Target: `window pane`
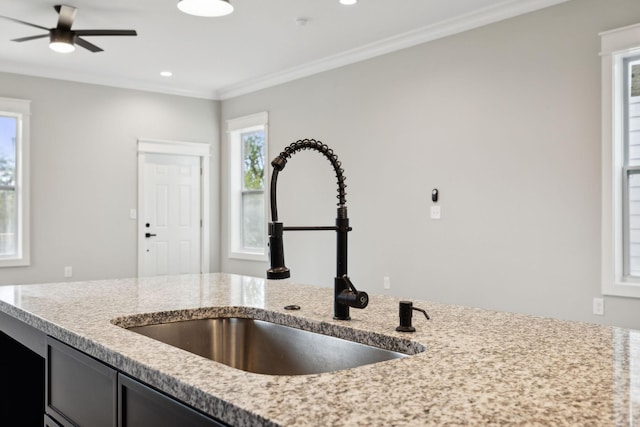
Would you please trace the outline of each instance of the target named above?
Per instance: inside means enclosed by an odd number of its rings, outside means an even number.
[[[242,244],[244,248],[249,249],[263,250],[265,246],[265,232],[264,209],[264,193],[246,193],[242,195],[243,222],[242,237]]]
[[[11,190],[0,190],[0,256],[10,256],[16,254],[17,239],[16,230],[16,214],[15,191]]]
[[[627,97],[628,104],[626,108],[627,113],[626,128],[627,157],[626,160],[627,165],[634,166],[640,165],[640,62],[635,58],[631,58],[625,68],[625,81],[627,81],[628,87]]]
[[[0,187],[7,186],[15,187],[16,157],[17,119],[14,117],[0,116]]]
[[[17,119],[14,117],[0,116],[0,257],[11,256],[16,255],[17,240],[16,229],[17,221],[16,198],[15,190],[16,180],[16,153]]]
[[[628,221],[629,227],[629,274],[632,276],[640,276],[640,174],[632,174],[629,175],[629,187],[628,191],[629,197],[629,205],[628,209],[629,213]]]
[[[241,134],[242,150],[242,158],[243,186],[244,190],[260,190],[264,189],[264,131],[255,131]]]
[[[640,63],[631,63],[631,90],[630,95],[631,97],[640,96]]]

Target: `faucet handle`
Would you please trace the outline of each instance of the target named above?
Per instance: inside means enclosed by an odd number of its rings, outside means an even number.
[[[369,299],[368,294],[365,292],[357,290],[346,274],[344,274],[341,278],[346,284],[350,291],[344,290],[338,295],[338,299],[341,303],[351,307],[356,308],[363,309],[368,305]]]
[[[358,292],[357,290],[347,275],[348,274],[344,274],[341,279],[345,282],[348,287],[352,292],[356,293]]]
[[[412,314],[413,310],[422,312],[425,316],[428,321],[430,318],[425,310],[415,307],[413,307],[413,303],[410,301],[399,301],[399,309],[400,325],[396,327],[396,331],[401,332],[415,332],[416,328],[412,326]]]
[[[343,291],[338,297],[339,302],[346,305],[350,307],[361,309],[365,308],[368,304],[369,300],[368,293],[361,291],[354,292],[348,291]]]

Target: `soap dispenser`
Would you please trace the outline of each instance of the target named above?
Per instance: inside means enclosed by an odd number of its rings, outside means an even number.
[[[412,325],[412,314],[413,310],[422,312],[425,316],[428,321],[430,318],[425,310],[419,308],[413,307],[413,303],[410,301],[399,301],[399,311],[400,325],[396,327],[396,331],[401,332],[414,332],[417,330]]]

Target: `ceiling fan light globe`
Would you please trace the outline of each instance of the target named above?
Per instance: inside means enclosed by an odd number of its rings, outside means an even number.
[[[227,15],[233,12],[234,9],[228,0],[180,0],[177,5],[178,9],[187,14],[206,17],[219,17]]]
[[[56,52],[61,53],[70,53],[74,51],[75,50],[75,46],[66,42],[51,42],[49,45],[50,49],[51,49]]]

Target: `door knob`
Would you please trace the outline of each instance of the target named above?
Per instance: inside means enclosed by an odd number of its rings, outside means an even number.
[[[145,234],[145,238],[148,238],[156,236],[156,234],[153,234],[148,232],[146,233]]]

